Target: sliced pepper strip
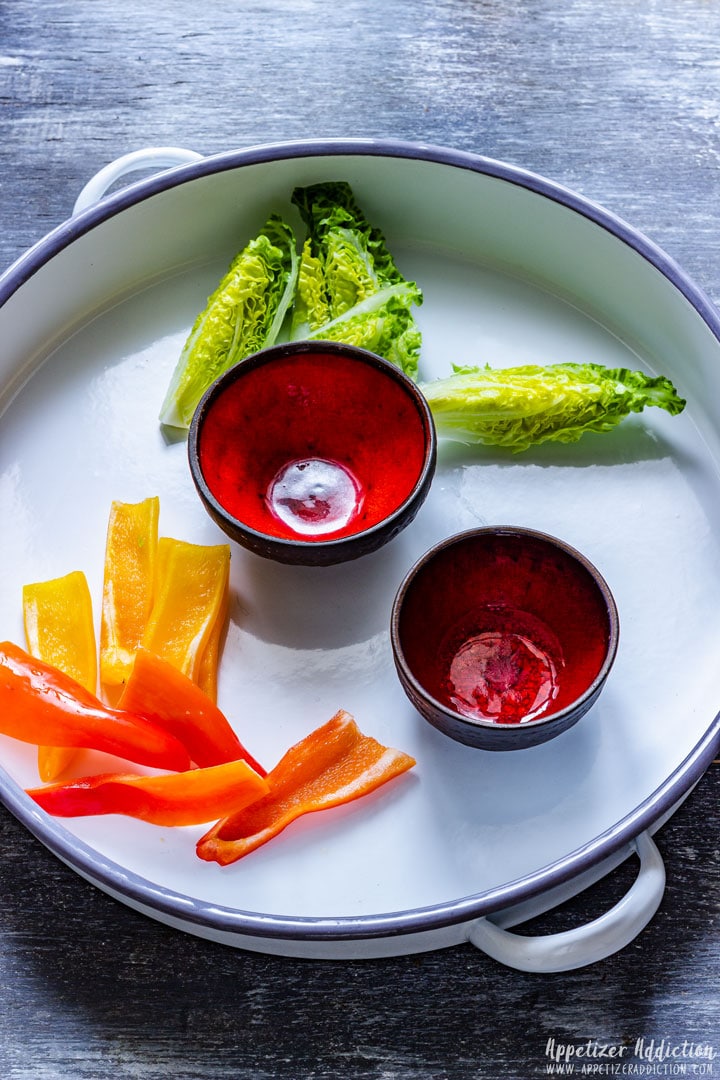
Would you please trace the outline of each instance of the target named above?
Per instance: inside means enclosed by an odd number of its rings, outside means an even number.
[[[159,498],[155,496],[134,504],[115,501],[111,503],[106,542],[100,634],[100,679],[107,696],[111,696],[114,688],[123,685],[131,670],[136,650],[144,632],[153,606],[158,536]]]
[[[205,823],[242,808],[264,796],[269,790],[268,784],[242,759],[203,769],[194,769],[180,773],[169,773],[159,776],[139,776],[132,774],[98,774],[26,791],[42,809],[55,816],[70,817],[111,814],[122,814],[163,826],[184,826]]]
[[[0,733],[28,743],[95,749],[155,768],[181,771],[190,768],[190,757],[182,743],[162,728],[141,716],[104,705],[98,698],[57,668],[34,657],[10,641],[0,644]]]
[[[155,601],[140,644],[149,651],[166,659],[194,681],[198,681],[203,655],[214,629],[226,610],[229,581],[230,545],[200,545],[162,536],[158,548],[158,576]]]
[[[195,683],[171,664],[141,647],[137,652],[134,666],[119,702],[119,707],[143,716],[167,730],[182,742],[196,765],[206,767],[242,758],[262,777],[267,772],[247,751],[236,735],[225,716]]]
[[[25,585],[23,589],[23,613],[27,648],[32,655],[53,665],[73,678],[93,694],[97,685],[97,654],[91,595],[85,575],[82,571],[73,571],[61,577]],[[75,748],[40,746],[38,750],[38,768],[41,781],[53,781],[69,766],[76,753]]]
[[[220,610],[212,628],[201,657],[196,681],[198,685],[213,702],[217,703],[218,679],[218,674],[221,655],[228,622],[229,606],[229,576],[228,578],[223,599],[220,606]]]
[[[290,749],[266,778],[270,786],[269,794],[252,805],[217,822],[197,843],[197,854],[201,859],[225,865],[232,863],[264,844],[302,815],[352,801],[368,793],[414,765],[416,760],[403,752],[387,747],[360,732],[352,716],[341,709],[328,723],[313,732]]]

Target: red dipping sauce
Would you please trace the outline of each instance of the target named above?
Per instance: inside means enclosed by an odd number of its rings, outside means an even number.
[[[566,671],[562,647],[557,636],[541,618],[513,607],[490,606],[479,608],[472,617],[451,628],[440,647],[440,665],[446,673],[438,695],[462,715],[503,724],[528,722],[552,711],[566,681],[572,681],[572,674]]]

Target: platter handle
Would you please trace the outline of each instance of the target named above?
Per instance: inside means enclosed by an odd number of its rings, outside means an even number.
[[[648,923],[659,907],[665,889],[665,869],[659,849],[646,831],[633,840],[632,847],[641,861],[638,874],[632,886],[616,905],[597,919],[568,931],[546,936],[525,936],[504,930],[486,917],[473,922],[467,939],[479,949],[506,966],[527,972],[546,973],[569,971],[600,961],[628,945]]]
[[[97,172],[85,185],[76,199],[73,210],[74,216],[98,203],[114,183],[129,173],[151,169],[160,170],[200,160],[204,156],[194,151],[177,147],[168,146],[164,147],[149,147],[130,152],[114,160]]]

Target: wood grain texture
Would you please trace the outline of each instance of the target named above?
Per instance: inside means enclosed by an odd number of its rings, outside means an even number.
[[[509,971],[467,946],[407,958],[339,963],[275,958],[232,950],[174,931],[135,913],[86,884],[43,849],[4,811],[0,815],[3,890],[0,905],[0,1077],[27,1080],[171,1076],[180,1080],[338,1080],[428,1080],[524,1080],[545,1074],[547,1040],[633,1045],[639,1037],[718,1044],[720,1008],[718,936],[720,768],[714,766],[658,838],[668,872],[667,894],[655,919],[631,946],[599,965],[564,975],[538,976]],[[629,863],[584,895],[524,929],[551,933],[596,916],[617,900],[633,878]]]
[[[4,267],[69,214],[78,191],[98,168],[128,150],[169,143],[208,153],[264,142],[327,137],[401,138],[471,150],[530,169],[577,190],[635,225],[675,258],[716,303],[720,301],[718,165],[720,161],[720,4],[715,0],[414,0],[210,0],[200,7],[195,0],[12,0],[0,3],[0,265]],[[658,837],[669,875],[662,908],[645,932],[621,954],[586,970],[559,976],[531,976],[505,970],[468,946],[414,957],[360,963],[295,961],[237,952],[168,929],[113,901],[71,873],[0,809],[0,1080],[93,1080],[166,1077],[209,1080],[524,1080],[545,1074],[547,1039],[632,1044],[639,1037],[711,1043],[717,1055],[712,1075],[720,1075],[720,766],[716,763]],[[627,889],[635,869],[630,864],[532,928],[544,933],[588,920],[603,911]]]

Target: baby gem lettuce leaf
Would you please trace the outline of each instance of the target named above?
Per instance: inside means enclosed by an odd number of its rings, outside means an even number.
[[[233,260],[228,271],[194,323],[172,377],[160,413],[161,423],[175,427],[188,429],[195,409],[202,395],[215,379],[236,362],[275,342],[294,295],[298,263],[294,233],[277,214],[269,217],[262,230]]]
[[[395,363],[408,375],[416,378],[422,335],[414,320],[411,308],[422,303],[422,293],[415,282],[406,281],[396,266],[381,232],[367,221],[356,202],[350,184],[338,180],[295,189],[291,200],[298,208],[308,231],[301,255],[290,331],[292,339],[336,340],[368,349]]]
[[[463,442],[503,446],[517,453],[544,441],[575,442],[586,431],[608,432],[630,413],[642,411],[646,406],[658,406],[674,416],[682,411],[685,403],[669,380],[622,368],[610,369],[601,365],[565,363],[545,366],[525,366],[503,369],[454,366],[454,375],[421,385],[431,409],[439,435]]]

